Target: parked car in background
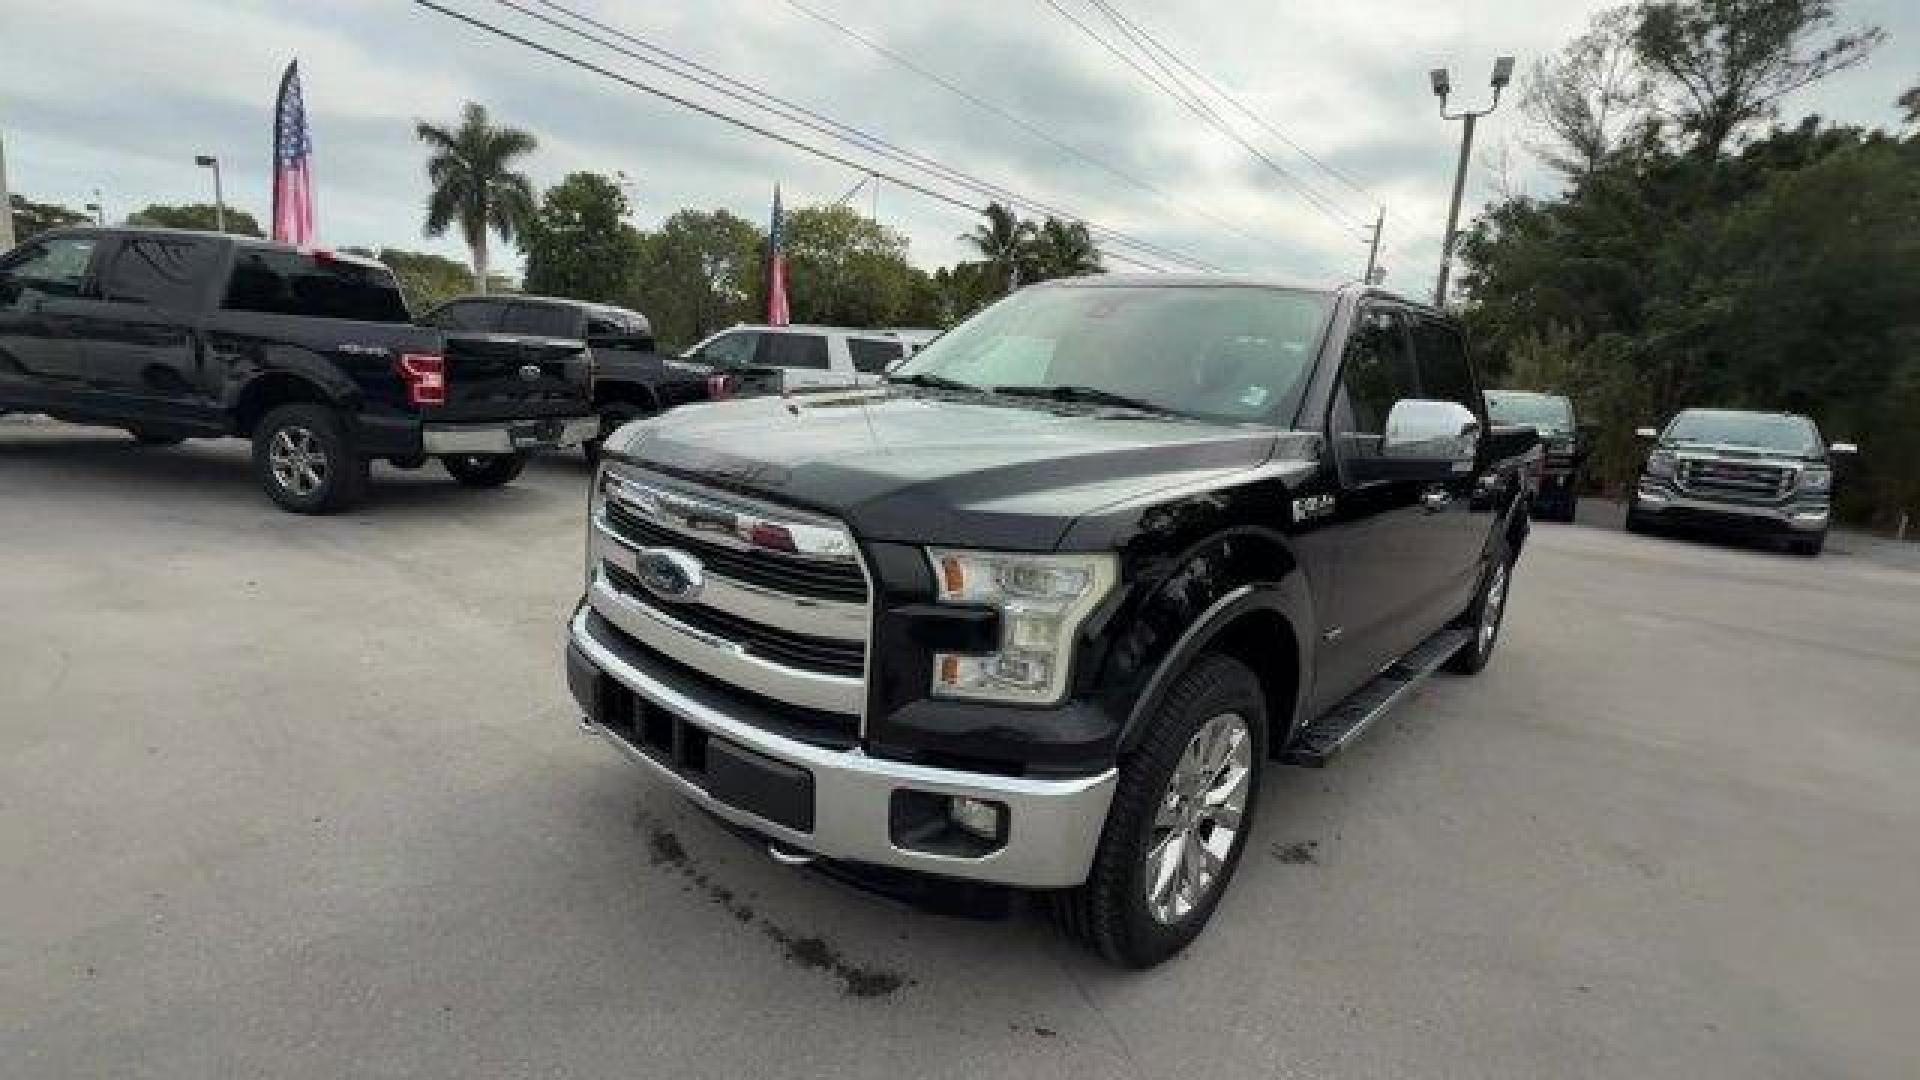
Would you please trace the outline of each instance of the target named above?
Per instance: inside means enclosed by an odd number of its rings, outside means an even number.
[[[1812,420],[1804,415],[1719,409],[1688,409],[1678,414],[1662,431],[1643,427],[1636,434],[1654,442],[1629,503],[1625,527],[1640,533],[1663,527],[1692,527],[1764,537],[1783,542],[1795,552],[1811,557],[1821,554],[1829,527],[1835,455],[1852,455],[1858,448],[1842,441],[1827,445]]]
[[[1494,423],[1531,426],[1538,431],[1544,456],[1537,494],[1533,505],[1535,517],[1570,522],[1576,519],[1579,488],[1590,447],[1578,428],[1572,402],[1564,396],[1514,390],[1488,390],[1485,395],[1489,414]]]
[[[251,438],[256,476],[268,495],[289,512],[320,513],[346,509],[365,493],[374,457],[415,468],[436,457],[456,480],[468,486],[497,486],[515,479],[533,449],[577,445],[598,432],[590,410],[591,363],[581,342],[447,332],[414,324],[391,271],[373,260],[216,233],[103,227],[58,230],[39,235],[0,259],[0,410],[39,412],[72,422],[123,427],[145,445],[168,445],[193,437]]]
[[[602,438],[629,421],[692,402],[708,400],[721,390],[714,368],[673,358],[657,352],[650,323],[643,314],[629,309],[562,298],[521,295],[480,295],[463,297],[446,302],[422,318],[423,323],[451,331],[581,340],[591,349],[594,373],[593,407],[600,420],[598,432],[583,447],[590,459],[596,458]]]
[[[810,325],[739,325],[710,336],[683,354],[684,361],[713,367],[726,374],[728,390],[738,396],[875,383],[886,370],[912,352],[912,339],[896,332]]]
[[[958,326],[869,389],[738,401],[634,423],[608,440],[589,506],[586,594],[570,621],[566,660],[570,687],[591,728],[659,780],[764,841],[777,860],[1048,891],[1063,926],[1115,963],[1145,967],[1170,957],[1201,932],[1236,869],[1271,762],[1323,766],[1438,667],[1472,675],[1489,662],[1525,537],[1533,427],[1491,427],[1459,326],[1442,312],[1369,289],[1312,290],[1206,277],[1108,275],[1051,282],[1021,291]]]

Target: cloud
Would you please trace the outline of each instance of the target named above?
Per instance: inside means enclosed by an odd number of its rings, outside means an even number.
[[[1275,137],[1218,105],[1288,172],[1344,208],[1332,217],[1037,0],[900,4],[886,0],[802,0],[1104,164],[1096,165],[985,111],[776,0],[640,4],[615,0],[564,0],[569,6],[991,183],[1228,269],[1320,280],[1358,275],[1366,252],[1355,221],[1370,222],[1375,200],[1387,204],[1390,283],[1417,292],[1432,275],[1460,129],[1438,119],[1424,76],[1428,66],[1450,65],[1464,96],[1476,94],[1495,50],[1529,58],[1560,46],[1602,4],[1475,0],[1446,5],[1364,0],[1314,6],[1226,0],[1178,5],[1116,4],[1222,85],[1285,137],[1361,183],[1356,191]],[[457,241],[420,239],[425,184],[415,119],[451,120],[469,98],[542,140],[528,171],[544,186],[577,169],[631,174],[643,226],[685,206],[723,206],[758,221],[777,181],[791,204],[836,199],[862,176],[396,0],[338,0],[306,5],[264,0],[7,0],[8,61],[0,67],[0,121],[14,190],[38,198],[85,203],[96,186],[116,217],[149,202],[205,201],[209,184],[192,155],[219,153],[233,202],[265,214],[271,98],[282,64],[298,51],[315,138],[322,235],[330,243],[421,247],[461,258]],[[1892,123],[1891,101],[1910,77],[1887,51],[1788,103],[1788,108],[1866,124]],[[972,225],[969,214],[883,182],[876,193],[880,218],[912,238],[914,257],[928,266],[967,256],[957,236]],[[716,108],[748,116],[747,107],[533,21],[489,0],[443,2]],[[1920,11],[1892,0],[1848,4],[1842,22],[1878,22],[1901,40],[1920,26]],[[1518,110],[1506,106],[1480,126],[1485,147],[1520,139]],[[871,156],[758,113],[754,122],[862,160]],[[1516,149],[1516,181],[1539,193],[1552,178]],[[1491,176],[1474,164],[1463,218],[1489,197]],[[1118,32],[1082,0],[1058,1],[1113,41]],[[915,172],[913,178],[978,202],[985,199]]]

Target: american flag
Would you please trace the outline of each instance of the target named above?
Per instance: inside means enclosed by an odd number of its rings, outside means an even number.
[[[787,270],[783,242],[783,227],[780,188],[776,185],[773,198],[767,265],[767,286],[768,302],[767,321],[769,325],[783,326],[790,324],[790,314],[787,284]]]
[[[289,63],[281,79],[275,116],[273,214],[272,237],[274,241],[304,246],[314,243],[314,202],[311,173],[311,139],[305,116],[296,60]]]

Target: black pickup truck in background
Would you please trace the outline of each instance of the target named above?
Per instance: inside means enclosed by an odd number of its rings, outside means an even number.
[[[517,477],[530,450],[579,444],[599,430],[590,410],[591,366],[580,340],[452,334],[414,324],[390,270],[374,261],[215,233],[148,229],[84,228],[44,233],[0,259],[0,411],[38,412],[71,422],[124,427],[143,443],[165,445],[196,437],[250,437],[257,479],[280,507],[305,514],[347,509],[364,494],[375,457],[411,468],[437,457],[456,480],[470,486],[498,486]]]
[[[1207,277],[1101,275],[1029,287],[974,316],[865,387],[677,411],[624,427],[606,442],[589,509],[586,596],[570,622],[568,681],[590,727],[662,782],[764,841],[782,863],[822,860],[849,874],[1049,891],[1063,926],[1113,961],[1142,967],[1172,956],[1203,928],[1239,862],[1264,781],[1280,763],[1322,766],[1439,667],[1471,675],[1489,662],[1525,538],[1537,429],[1492,425],[1458,325],[1439,311],[1370,289],[1311,290]]]
[[[600,419],[599,432],[583,445],[590,460],[596,459],[602,439],[625,423],[681,405],[725,395],[725,384],[717,368],[673,358],[657,353],[650,323],[643,314],[629,309],[563,298],[523,295],[475,295],[448,300],[420,320],[452,333],[490,333],[585,340],[592,353],[594,372],[593,409]]]

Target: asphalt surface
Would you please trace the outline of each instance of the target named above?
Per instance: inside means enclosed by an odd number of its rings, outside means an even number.
[[[1274,768],[1241,872],[1208,933],[1180,959],[1149,973],[1114,972],[1060,940],[1034,911],[986,922],[924,914],[776,865],[654,785],[576,726],[560,667],[562,621],[579,589],[584,467],[553,458],[504,491],[466,492],[436,472],[381,472],[372,500],[357,515],[312,521],[275,512],[251,484],[239,443],[144,449],[117,433],[0,423],[0,1072],[10,1077],[991,1077],[1887,1077],[1920,1075],[1914,1004],[1920,996],[1920,572],[1841,548],[1823,559],[1542,524],[1520,566],[1501,652],[1480,678],[1439,677],[1327,771]]]

